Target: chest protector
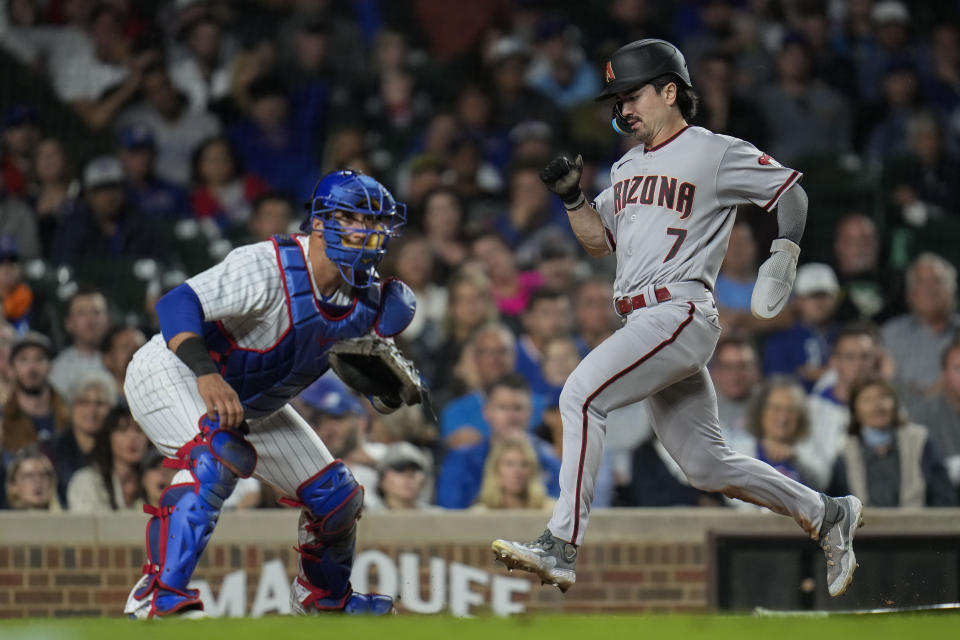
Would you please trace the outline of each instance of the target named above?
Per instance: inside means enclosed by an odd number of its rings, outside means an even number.
[[[240,347],[220,322],[205,322],[203,326],[204,339],[225,380],[237,393],[248,418],[260,417],[274,412],[312,383],[329,368],[328,350],[337,340],[361,337],[374,328],[380,335],[395,335],[404,329],[413,318],[415,303],[412,291],[403,283],[397,280],[378,282],[363,290],[354,290],[353,302],[347,307],[326,304],[315,297],[305,255],[298,241],[289,235],[273,236],[285,294],[285,301],[290,323],[283,335],[269,349],[259,350]]]

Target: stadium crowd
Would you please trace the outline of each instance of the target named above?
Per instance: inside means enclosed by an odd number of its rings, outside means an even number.
[[[92,512],[153,506],[172,475],[124,407],[123,377],[133,352],[158,330],[153,305],[164,292],[219,260],[233,247],[295,230],[304,216],[300,204],[323,172],[343,168],[360,169],[382,180],[409,209],[405,234],[392,242],[380,273],[401,278],[417,292],[418,313],[399,341],[432,390],[429,404],[382,417],[329,374],[303,392],[294,403],[335,456],[345,460],[365,486],[367,509],[549,509],[557,495],[561,429],[557,398],[564,381],[586,353],[617,329],[611,260],[589,260],[572,237],[562,205],[540,183],[538,171],[556,151],[583,153],[588,196],[608,187],[610,166],[633,142],[610,131],[610,104],[595,103],[604,61],[616,47],[642,37],[664,37],[684,50],[701,102],[694,124],[749,140],[784,164],[803,170],[811,208],[792,305],[775,320],[758,320],[748,312],[751,289],[776,222],[755,208],[741,208],[715,291],[724,331],[710,367],[728,444],[817,489],[856,495],[873,507],[956,505],[960,494],[960,317],[956,312],[960,219],[960,16],[956,2],[879,0],[629,0],[549,2],[545,0],[245,0],[5,0],[0,11],[2,142],[0,153],[0,480],[5,508]],[[642,402],[612,412],[595,506],[750,506],[694,489],[654,437]],[[278,497],[269,485],[242,479],[227,508],[274,507]]]

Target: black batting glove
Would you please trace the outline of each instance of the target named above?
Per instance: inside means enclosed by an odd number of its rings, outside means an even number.
[[[578,155],[576,160],[572,161],[564,156],[558,156],[549,162],[545,168],[540,172],[540,178],[549,190],[560,196],[567,210],[573,210],[579,208],[586,201],[579,184],[583,168],[583,162],[582,155]]]

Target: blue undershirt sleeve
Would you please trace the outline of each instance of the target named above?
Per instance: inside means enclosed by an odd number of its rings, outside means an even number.
[[[163,337],[166,342],[178,334],[184,332],[191,332],[202,336],[204,316],[200,300],[189,284],[183,283],[165,294],[156,304],[156,309]]]

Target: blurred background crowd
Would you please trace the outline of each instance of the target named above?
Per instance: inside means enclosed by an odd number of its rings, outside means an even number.
[[[0,406],[1,500],[7,508],[100,511],[153,505],[172,475],[125,409],[122,380],[132,353],[158,330],[153,304],[164,292],[223,258],[233,247],[296,229],[305,214],[301,205],[322,173],[341,168],[361,169],[385,183],[408,207],[409,221],[380,270],[405,280],[418,295],[417,316],[398,340],[431,387],[431,403],[381,417],[333,377],[324,377],[294,401],[334,455],[346,460],[367,490],[368,509],[550,509],[557,494],[562,428],[557,407],[560,387],[581,358],[621,324],[612,304],[612,259],[588,260],[571,235],[562,204],[542,186],[537,172],[556,152],[583,153],[588,197],[609,186],[609,165],[634,143],[610,129],[610,104],[593,102],[610,52],[641,37],[664,37],[684,50],[702,104],[693,124],[746,139],[803,174],[811,208],[792,305],[777,319],[760,322],[749,314],[751,285],[776,229],[775,216],[742,207],[716,289],[724,332],[711,364],[724,436],[731,445],[822,491],[857,494],[871,507],[956,505],[960,480],[960,322],[956,306],[960,226],[960,4],[955,0],[574,0],[151,0],[6,0],[0,3]],[[749,506],[695,490],[656,440],[642,403],[612,412],[596,506]],[[241,481],[227,508],[276,507],[276,492],[254,479]]]

